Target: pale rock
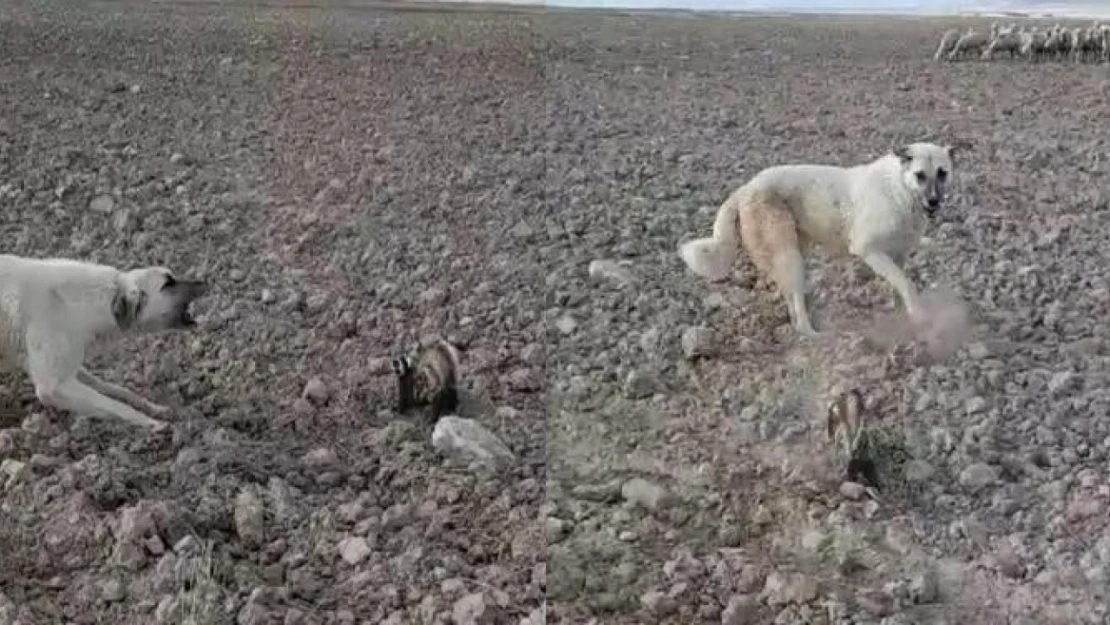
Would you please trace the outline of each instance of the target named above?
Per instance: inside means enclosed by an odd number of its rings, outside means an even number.
[[[496,436],[476,421],[455,416],[447,416],[440,419],[435,425],[432,436],[432,445],[438,452],[446,457],[465,462],[477,462],[494,466],[502,466],[512,463],[515,457],[512,451]]]
[[[371,549],[367,541],[364,537],[356,536],[343,539],[338,545],[338,551],[342,559],[347,563],[353,566],[358,565],[370,555]]]

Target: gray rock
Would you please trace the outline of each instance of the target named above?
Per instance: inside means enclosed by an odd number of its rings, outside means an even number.
[[[14,480],[23,475],[26,469],[26,463],[10,458],[0,461],[0,475],[6,476],[7,480]]]
[[[541,607],[534,609],[525,617],[519,622],[519,625],[546,625],[546,602]]]
[[[512,451],[497,437],[476,421],[455,416],[445,416],[436,423],[432,436],[432,445],[438,452],[447,457],[464,462],[478,462],[495,466],[502,466],[512,463],[515,457]]]
[[[322,378],[317,376],[310,379],[306,384],[302,393],[302,397],[308,400],[318,406],[326,404],[329,398],[330,393]]]
[[[557,517],[549,516],[546,518],[545,529],[547,544],[555,544],[561,541],[569,535],[573,528],[571,523]]]
[[[640,603],[643,609],[655,617],[661,617],[666,616],[674,612],[677,607],[677,603],[664,592],[657,590],[651,590],[640,596]]]
[[[329,448],[317,448],[308,452],[301,458],[304,465],[312,469],[323,470],[337,466],[339,462],[338,456],[335,451]]]
[[[413,507],[409,504],[399,503],[391,506],[382,512],[381,517],[381,525],[383,529],[390,530],[400,529],[409,523],[413,516]]]
[[[596,502],[612,502],[620,499],[621,495],[622,485],[618,479],[600,484],[581,484],[574,486],[571,492],[576,498]]]
[[[247,547],[256,548],[264,544],[265,540],[264,521],[264,505],[262,499],[253,488],[248,487],[241,490],[236,496],[234,504],[233,517],[236,533]]]
[[[964,468],[959,475],[959,481],[960,485],[974,493],[979,491],[995,483],[998,477],[998,472],[996,468],[985,463],[974,463]]]
[[[621,495],[625,500],[640,506],[648,510],[655,511],[665,506],[668,502],[667,492],[663,487],[640,478],[632,478],[623,484],[621,488]]]
[[[355,566],[359,564],[367,558],[372,552],[371,548],[366,538],[359,536],[352,536],[341,540],[337,546],[338,553],[343,560],[350,565]]]
[[[126,595],[126,591],[124,586],[120,580],[115,578],[111,578],[102,582],[100,586],[100,590],[101,598],[105,601],[111,603],[122,601]]]
[[[615,261],[609,260],[592,260],[588,267],[588,274],[592,279],[610,281],[622,287],[628,286],[634,283],[635,279],[631,271]]]
[[[497,609],[488,602],[484,594],[479,592],[465,595],[456,600],[452,608],[451,616],[455,625],[476,625],[489,622],[498,622]]]
[[[1074,384],[1076,378],[1074,373],[1071,370],[1054,373],[1050,379],[1047,386],[1050,393],[1055,394],[1060,394],[1070,389]]]
[[[510,235],[518,239],[527,239],[533,236],[534,230],[526,221],[519,222],[509,230]]]
[[[569,335],[575,332],[578,326],[578,325],[574,318],[568,314],[559,318],[556,322],[556,328],[562,335]]]
[[[804,604],[815,600],[819,594],[819,588],[816,581],[808,576],[800,574],[793,574],[787,575],[775,572],[767,576],[761,595],[762,599],[769,605],[773,607],[781,607],[792,604]]]
[[[986,411],[988,407],[988,403],[986,399],[980,396],[976,396],[969,399],[965,403],[965,411],[967,415],[975,415]]]
[[[431,307],[439,307],[445,305],[448,299],[448,293],[443,289],[432,287],[419,294],[418,301],[423,305]]]
[[[530,343],[524,347],[521,351],[520,357],[523,362],[529,365],[536,366],[540,366],[546,364],[546,351],[543,345],[539,343]]]
[[[912,459],[905,464],[904,471],[904,476],[907,481],[913,483],[925,483],[930,481],[935,474],[935,470],[928,462],[918,459]]]
[[[722,625],[756,625],[760,622],[759,607],[760,605],[758,600],[755,596],[744,594],[739,594],[731,596],[721,616],[721,621]]]
[[[641,333],[639,341],[640,348],[649,356],[654,356],[658,354],[662,337],[661,331],[657,328],[650,328]]]
[[[107,214],[107,213],[111,213],[115,206],[115,201],[113,197],[109,195],[98,195],[91,200],[89,204],[89,209],[95,212]]]
[[[850,500],[859,500],[863,498],[866,493],[866,488],[861,484],[849,481],[845,481],[840,484],[839,491],[842,496]]]
[[[656,391],[657,386],[655,378],[645,371],[640,369],[632,369],[628,374],[625,380],[624,389],[626,397],[630,399],[643,399],[652,396]]]
[[[688,327],[682,334],[681,341],[683,352],[687,359],[703,358],[712,356],[716,351],[716,340],[714,332],[707,327]]]
[[[1000,548],[995,552],[994,559],[996,565],[1000,573],[1005,576],[1012,579],[1020,579],[1024,577],[1026,571],[1026,567],[1018,555],[1013,549],[1004,546]]]
[[[919,574],[912,578],[909,584],[909,591],[911,600],[916,604],[931,604],[937,602],[939,595],[939,576],[935,570],[929,568],[926,572]]]

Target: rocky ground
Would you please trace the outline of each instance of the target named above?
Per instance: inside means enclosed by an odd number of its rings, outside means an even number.
[[[0,443],[0,623],[357,623],[540,623],[575,623],[1098,623],[1107,620],[1110,413],[1105,240],[1110,224],[1105,177],[1107,79],[1104,67],[1000,62],[936,65],[929,61],[937,35],[955,21],[728,19],[452,13],[102,4],[81,11],[39,2],[0,9],[0,220],[8,253],[75,256],[126,266],[160,262],[212,282],[197,331],[105,343],[90,359],[93,370],[173,407],[171,435],[160,436],[41,408],[23,375],[5,380]],[[960,159],[951,200],[908,265],[931,293],[936,341],[911,340],[897,320],[888,288],[851,263],[812,263],[812,313],[824,338],[803,344],[786,329],[784,307],[742,264],[735,280],[709,285],[686,272],[675,252],[678,241],[706,234],[725,194],[763,166],[796,160],[854,164],[926,132],[973,142]],[[467,346],[464,411],[512,450],[508,463],[467,462],[434,448],[428,423],[395,413],[387,356],[435,332]],[[821,418],[831,388],[859,386],[893,453],[878,502],[841,483],[843,462],[824,441]]]
[[[547,519],[548,617],[565,623],[824,623],[913,624],[1105,623],[1107,619],[1110,411],[1107,309],[1110,283],[1105,244],[1110,229],[1106,175],[1108,84],[1105,68],[1012,62],[937,65],[930,58],[938,35],[957,21],[833,19],[560,19],[541,32],[559,42],[545,64],[550,111],[549,138],[560,150],[549,160],[544,258],[549,422]],[[730,191],[764,166],[801,161],[853,164],[877,157],[895,141],[931,134],[973,143],[958,160],[952,196],[909,266],[935,307],[933,343],[901,334],[889,288],[851,263],[812,262],[812,308],[822,340],[804,344],[787,332],[785,306],[742,265],[735,280],[710,285],[686,272],[674,250],[680,241],[709,234],[714,210]],[[829,387],[858,386],[896,453],[879,502],[840,484],[845,465],[825,443],[822,418]]]
[[[128,267],[158,262],[212,283],[195,333],[137,337],[105,345],[89,360],[92,369],[174,409],[169,437],[42,409],[24,375],[5,379],[0,444],[0,623],[27,625],[72,623],[193,624],[519,623],[539,619],[545,585],[544,546],[539,511],[545,491],[544,346],[541,332],[539,251],[534,244],[544,182],[542,67],[521,19],[370,13],[96,5],[84,10],[39,3],[0,7],[0,224],[6,253],[74,256]],[[506,444],[515,458],[496,467],[445,458],[430,444],[430,427],[414,417],[396,415],[388,357],[416,340],[439,331],[467,347],[467,413]]]

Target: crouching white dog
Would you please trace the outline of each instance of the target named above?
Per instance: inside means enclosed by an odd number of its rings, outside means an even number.
[[[712,237],[685,242],[679,246],[679,255],[693,272],[715,281],[727,277],[734,263],[739,245],[743,244],[757,269],[773,280],[786,302],[794,328],[803,335],[815,335],[805,305],[805,275],[803,253],[819,246],[835,256],[856,256],[894,287],[912,318],[920,317],[918,292],[902,268],[906,255],[918,243],[924,223],[923,215],[933,216],[941,205],[952,170],[953,147],[926,143],[914,143],[898,148],[872,162],[852,167],[807,164],[785,165],[765,169],[732,194],[717,211]]]
[[[153,266],[124,272],[113,267],[64,259],[34,259],[0,254],[0,366],[9,371],[21,368],[29,374],[38,398],[44,405],[97,418],[117,418],[131,424],[161,430],[166,424],[149,416],[168,413],[168,408],[149,401],[123,387],[101,380],[84,368],[87,347],[98,337],[124,331],[140,332],[187,328],[197,325],[189,310],[190,303],[204,293],[207,287],[199,281],[177,280],[168,269]]]

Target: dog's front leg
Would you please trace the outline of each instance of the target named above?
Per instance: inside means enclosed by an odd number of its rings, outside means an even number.
[[[102,380],[83,367],[77,371],[77,379],[103,395],[129,404],[148,414],[161,415],[168,413],[170,408],[150,401],[125,387]]]
[[[119,401],[101,394],[93,388],[84,384],[75,375],[63,380],[45,378],[33,379],[37,396],[43,404],[59,409],[96,418],[118,418],[130,424],[158,430],[166,427],[165,423],[154,419]]]
[[[887,281],[895,290],[901,298],[910,318],[916,318],[919,313],[918,295],[917,289],[894,260],[886,253],[874,251],[869,251],[862,256],[862,260],[877,274]]]

